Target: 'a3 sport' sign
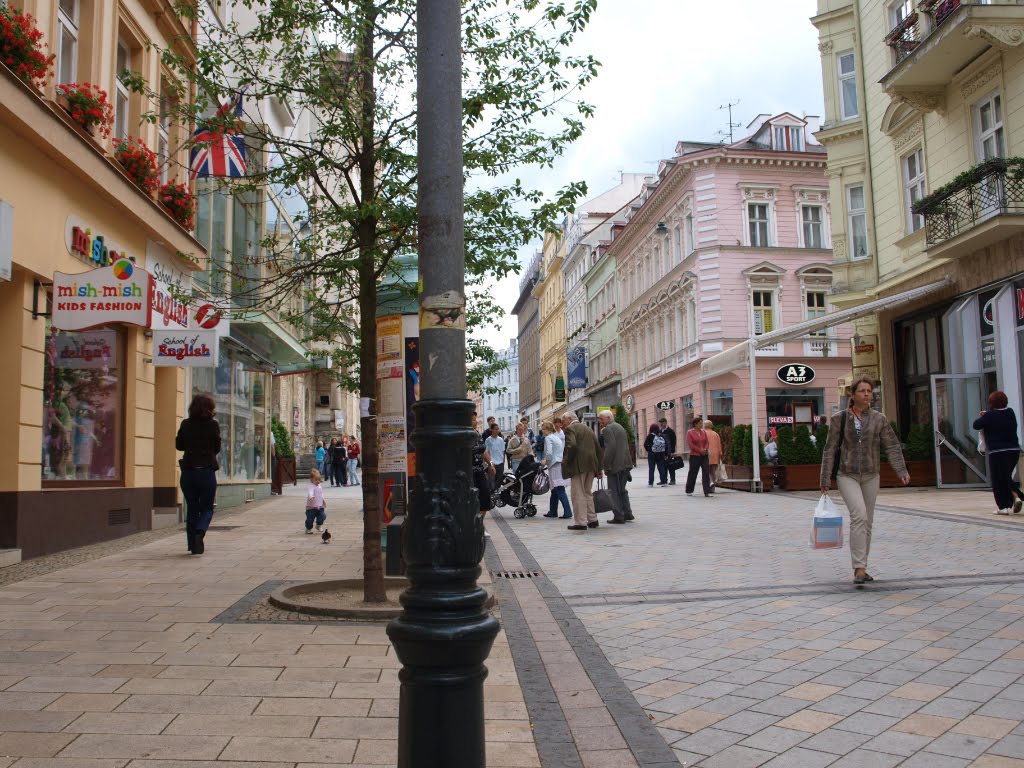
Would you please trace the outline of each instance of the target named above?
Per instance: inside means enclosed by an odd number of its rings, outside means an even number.
[[[777,376],[779,380],[787,384],[797,385],[810,383],[815,377],[815,373],[814,369],[807,365],[801,364],[788,364],[780,367],[777,372]]]

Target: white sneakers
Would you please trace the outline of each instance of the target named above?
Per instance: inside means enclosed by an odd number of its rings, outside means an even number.
[[[315,532],[311,529],[306,529],[305,532],[307,534],[312,534]]]
[[[322,525],[320,524],[316,524],[315,528],[316,532],[321,532],[322,530]]]

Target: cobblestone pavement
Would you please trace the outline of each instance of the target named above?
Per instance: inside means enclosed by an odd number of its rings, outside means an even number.
[[[849,551],[811,551],[806,539],[816,494],[722,492],[717,498],[685,497],[681,487],[650,488],[631,486],[636,523],[568,533],[563,522],[536,517],[518,521],[502,510],[504,538],[495,549],[500,557],[523,555],[542,600],[527,595],[524,612],[543,630],[543,607],[555,615],[547,640],[567,643],[597,689],[606,683],[603,663],[609,662],[680,764],[712,768],[858,766],[1024,768],[1024,597],[1021,519],[991,516],[991,495],[984,492],[886,491],[876,515],[870,571],[877,580],[861,591],[852,587]],[[661,765],[661,761],[633,750],[607,765]],[[533,719],[537,695],[519,670]],[[541,656],[550,677],[557,660]],[[538,731],[538,750],[545,758],[544,734]],[[623,723],[614,711],[611,718],[624,736]],[[519,664],[515,630],[508,628]],[[507,627],[512,612],[502,604]]]
[[[359,488],[327,489],[330,546],[303,532],[303,487],[286,487],[286,496],[216,514],[203,557],[188,556],[180,530],[158,531],[25,563],[0,572],[8,583],[0,589],[0,768],[309,768],[339,764],[358,767],[394,765],[397,746],[398,662],[381,623],[310,621],[236,622],[219,619],[273,582],[352,577],[360,575],[362,543]],[[500,633],[490,656],[485,691],[488,765],[529,768],[541,765],[505,633]]]

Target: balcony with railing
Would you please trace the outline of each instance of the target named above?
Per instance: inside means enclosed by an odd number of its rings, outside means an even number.
[[[885,43],[893,52],[894,67],[879,81],[889,95],[903,100],[924,111],[943,110],[945,89],[952,81],[953,77],[978,56],[991,47],[1006,49],[1015,48],[1024,34],[1024,4],[1019,0],[993,0],[987,3],[958,0],[921,0],[918,12],[913,12],[886,35]]]
[[[924,216],[926,233],[926,251],[930,257],[956,257],[972,253],[1021,232],[1024,227],[1024,158],[1001,159],[997,158],[976,166],[916,203],[912,209],[915,214]]]

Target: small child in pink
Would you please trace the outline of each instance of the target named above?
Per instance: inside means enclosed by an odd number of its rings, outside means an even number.
[[[315,520],[315,530],[319,532],[326,519],[325,508],[325,502],[321,486],[322,478],[321,473],[316,469],[312,469],[310,475],[310,484],[306,499],[305,519],[305,530],[307,534],[313,534]]]

